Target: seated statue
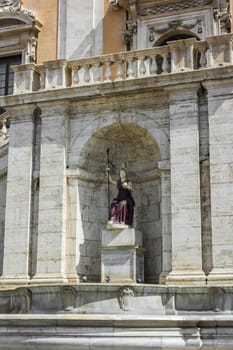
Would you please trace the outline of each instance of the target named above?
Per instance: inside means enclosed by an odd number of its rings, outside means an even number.
[[[132,196],[132,183],[128,180],[126,176],[126,172],[124,168],[121,168],[120,173],[120,178],[116,181],[112,180],[110,173],[110,169],[108,167],[106,171],[109,177],[109,182],[117,186],[118,192],[117,197],[113,199],[110,207],[109,220],[110,218],[109,224],[124,224],[129,226],[133,226],[133,222],[134,210],[135,202]]]

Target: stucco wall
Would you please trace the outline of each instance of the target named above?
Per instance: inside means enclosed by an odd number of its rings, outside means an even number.
[[[48,0],[50,1],[42,0],[36,0],[38,1],[30,0],[23,0],[23,6],[34,11],[36,14],[36,18],[41,22],[43,26],[40,35],[39,33],[38,52],[38,63],[41,63],[50,60],[56,59],[57,55],[57,29],[58,7],[58,0]]]

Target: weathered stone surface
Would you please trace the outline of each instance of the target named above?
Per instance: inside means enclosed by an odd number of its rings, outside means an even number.
[[[228,350],[233,348],[233,267],[232,212],[233,206],[232,97],[232,33],[223,34],[229,30],[230,18],[226,2],[190,0],[176,2],[112,0],[110,4],[124,6],[119,12],[122,19],[126,8],[128,12],[124,27],[111,28],[113,34],[128,41],[126,52],[101,56],[103,43],[103,17],[108,16],[109,10],[101,0],[71,1],[58,1],[58,59],[44,64],[27,64],[15,67],[14,95],[0,98],[0,103],[11,115],[0,119],[0,349],[66,349],[167,349],[215,349]],[[109,212],[108,183],[105,175],[107,150],[109,150],[112,177],[116,180],[121,166],[125,161],[129,177],[133,184],[135,203],[134,228],[116,232],[105,230]],[[35,62],[37,35],[40,26],[35,20],[35,31],[29,43],[28,35],[33,22],[29,15],[10,12],[1,14],[1,27],[4,31],[0,38],[1,55],[23,50],[24,63]],[[6,25],[25,17],[26,32],[18,34],[14,26],[6,30]],[[109,198],[114,198],[117,189],[111,186]],[[10,1],[0,1],[3,8]]]
[[[109,229],[102,230],[101,262],[101,282],[121,283],[134,283],[138,281],[144,282],[144,250],[142,245],[143,239],[143,233],[133,228],[113,228]]]

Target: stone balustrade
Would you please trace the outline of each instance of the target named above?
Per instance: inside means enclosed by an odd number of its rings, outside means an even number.
[[[217,36],[209,37],[202,41],[198,41],[194,38],[184,40],[170,41],[168,45],[146,49],[126,52],[68,61],[63,59],[46,62],[42,65],[29,64],[11,67],[15,73],[14,94],[26,93],[34,91],[38,91],[70,87],[83,86],[93,84],[107,83],[115,81],[127,80],[182,72],[228,65],[232,65],[232,41],[233,33]]]

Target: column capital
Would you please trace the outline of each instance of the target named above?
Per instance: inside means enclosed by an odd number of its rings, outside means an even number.
[[[41,112],[41,117],[42,119],[48,117],[57,117],[62,115],[63,116],[67,116],[69,112],[70,106],[69,102],[57,102],[56,100],[56,103],[46,102],[38,103],[38,106]]]
[[[33,120],[35,116],[39,114],[39,111],[36,105],[34,104],[25,104],[23,105],[10,106],[5,109],[9,113],[11,120],[11,124],[15,122],[15,123],[22,122],[31,121]]]
[[[208,96],[218,96],[222,97],[226,95],[233,95],[233,87],[232,89],[233,83],[233,77],[229,79],[224,79],[218,80],[220,79],[213,80],[209,80],[202,82],[203,87],[207,90],[208,94]]]
[[[193,99],[198,97],[197,94],[198,91],[201,85],[197,82],[193,82],[195,83],[188,83],[177,85],[174,89],[174,86],[170,86],[165,88],[169,95],[169,100],[173,102],[180,101],[190,100],[191,97]]]

